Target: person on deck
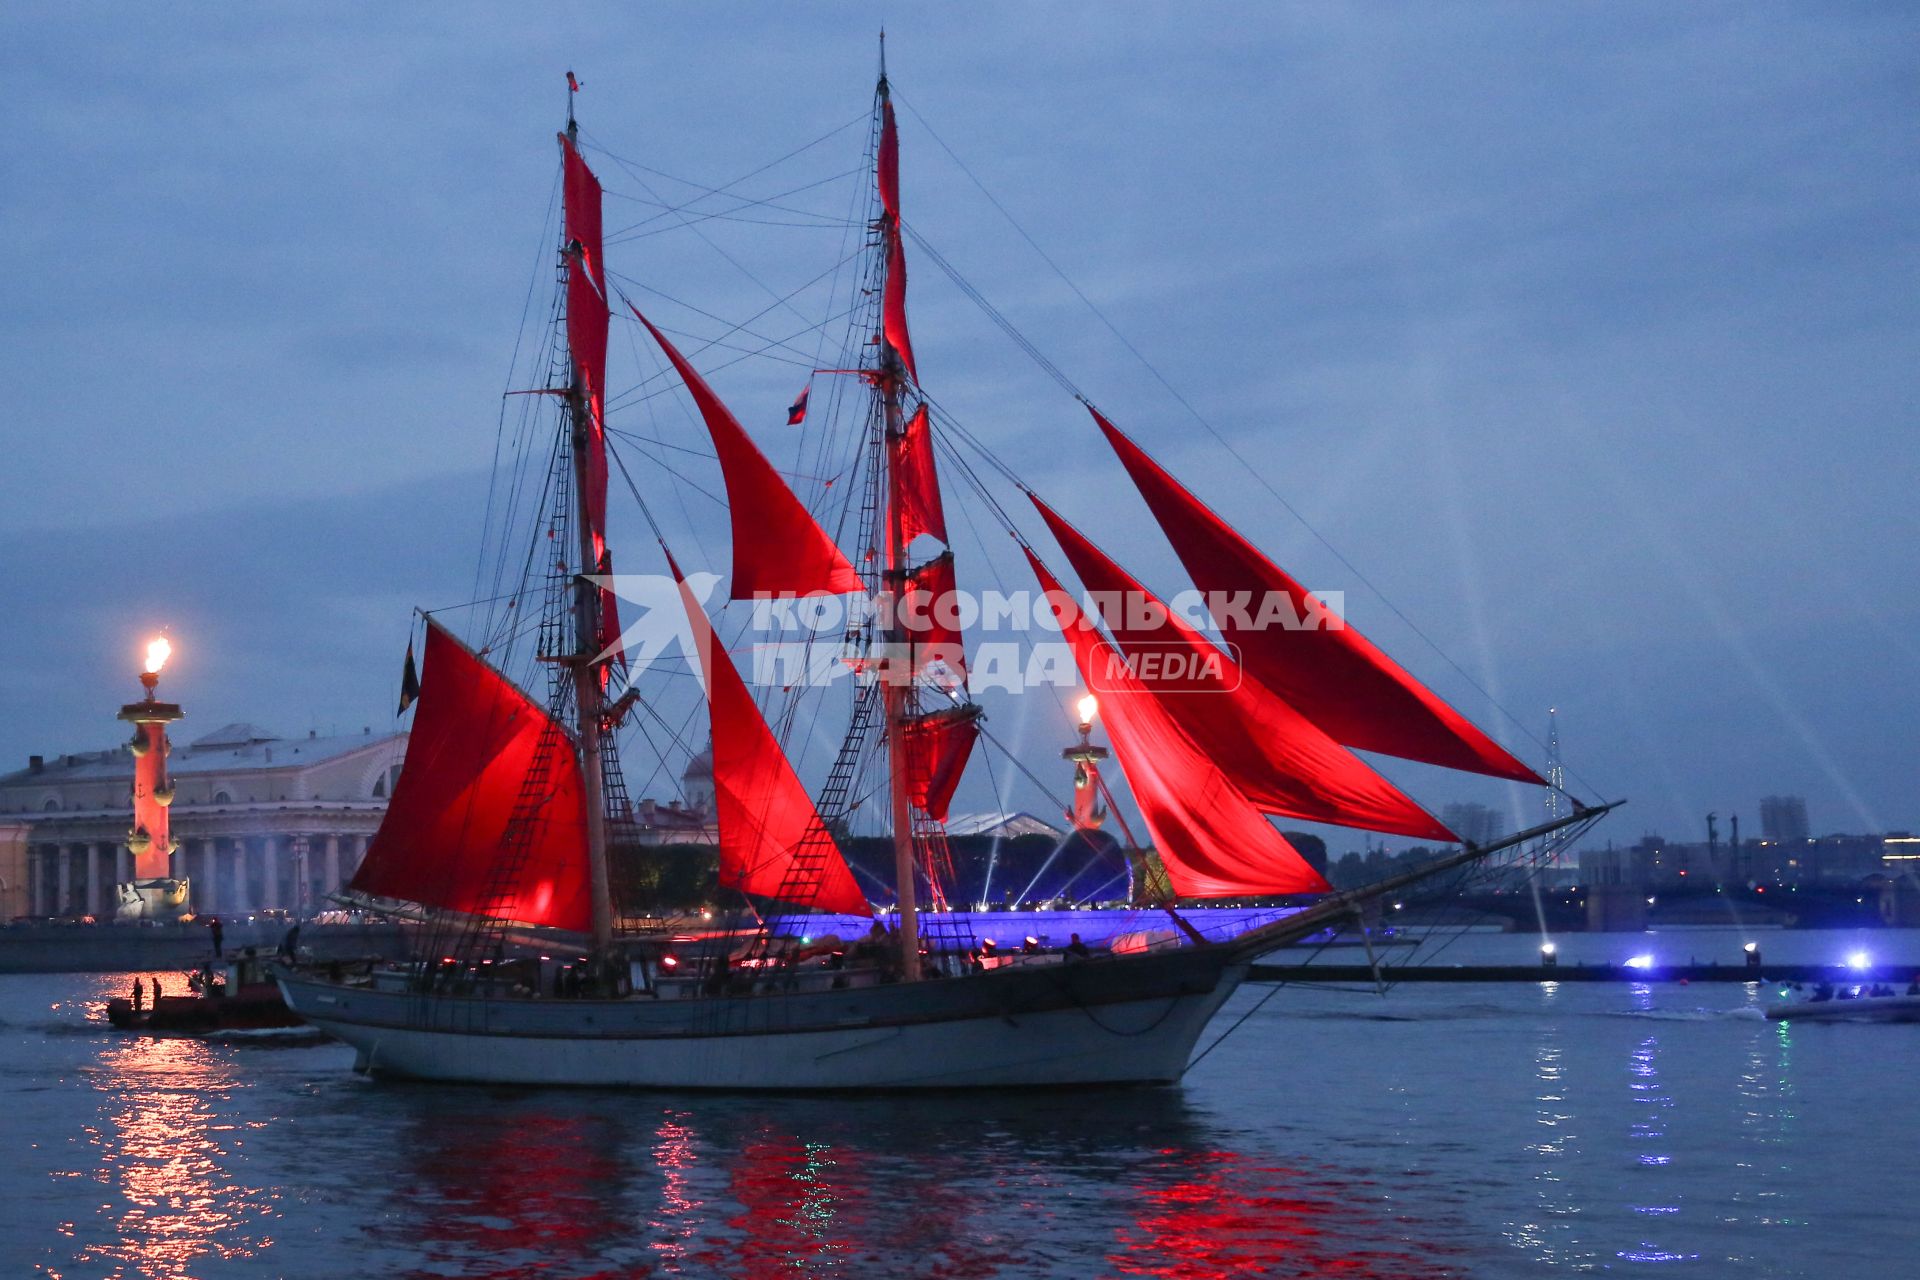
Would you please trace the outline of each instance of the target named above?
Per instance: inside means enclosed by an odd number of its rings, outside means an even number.
[[[217,916],[209,918],[208,925],[215,958],[221,958],[223,954],[223,926],[219,918]]]
[[[142,1010],[144,1001],[145,989],[141,978],[136,976],[132,992],[132,998],[133,1008],[136,1013]]]
[[[1065,950],[1068,956],[1079,959],[1089,958],[1090,951],[1077,932],[1071,934],[1070,941]]]
[[[299,924],[295,923],[288,931],[279,945],[278,954],[280,958],[290,963],[295,959],[300,928]]]

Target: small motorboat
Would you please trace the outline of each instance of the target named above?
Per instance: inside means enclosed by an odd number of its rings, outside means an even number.
[[[109,999],[104,1013],[109,1023],[117,1029],[161,1033],[198,1034],[218,1031],[275,1029],[302,1026],[304,1021],[288,1008],[272,975],[272,957],[255,955],[250,947],[244,954],[205,963],[182,980],[182,993],[167,994],[156,976],[149,998],[145,982],[136,977],[133,996]]]
[[[1804,986],[1797,984],[1783,993],[1784,998],[1765,1006],[1766,1017],[1773,1020],[1879,1022],[1920,1022],[1920,980],[1902,989],[1883,983],[1835,984],[1825,982]]]

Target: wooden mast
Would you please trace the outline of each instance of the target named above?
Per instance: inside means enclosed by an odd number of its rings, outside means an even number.
[[[580,552],[580,570],[573,579],[576,653],[572,657],[577,721],[577,739],[583,782],[592,918],[592,940],[596,954],[608,946],[613,935],[601,742],[604,696],[594,659],[599,643],[599,591],[588,577],[600,570],[595,554],[592,521],[588,518],[590,489],[589,472],[592,420],[580,367],[569,350],[569,384],[566,398],[575,487],[574,517]],[[570,74],[567,137],[577,147],[578,129],[574,116]]]
[[[911,765],[906,741],[912,663],[898,609],[906,587],[906,548],[895,473],[899,452],[894,445],[905,433],[902,392],[905,369],[882,324],[878,333],[879,365],[875,382],[882,402],[882,433],[877,445],[883,450],[886,539],[885,580],[893,604],[884,637],[886,658],[877,668],[882,679],[889,762],[890,801],[899,923],[898,940],[903,980],[912,981],[920,977],[916,865],[910,795]],[[881,295],[885,296],[887,266],[898,227],[883,208],[881,220],[882,240]],[[884,68],[884,32],[881,38],[881,67],[877,90],[883,109],[890,92]]]

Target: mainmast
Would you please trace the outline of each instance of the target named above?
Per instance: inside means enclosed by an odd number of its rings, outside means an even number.
[[[876,442],[884,457],[885,533],[886,542],[885,583],[893,603],[884,639],[889,659],[880,665],[889,757],[890,805],[894,846],[900,956],[903,979],[911,981],[920,977],[916,859],[910,789],[912,768],[907,739],[914,666],[899,607],[907,587],[906,541],[896,473],[901,453],[895,446],[906,433],[902,394],[907,370],[883,323],[876,338],[879,352],[874,384],[881,403],[880,421],[883,438]],[[884,297],[900,231],[897,214],[886,202],[882,176],[883,202],[881,217],[881,291]],[[883,34],[881,72],[877,89],[883,121],[889,112],[889,85],[885,74]],[[891,133],[883,132],[883,147]]]
[[[575,687],[576,733],[583,784],[592,913],[592,939],[596,952],[608,945],[612,937],[612,911],[607,849],[606,810],[602,744],[604,692],[595,659],[600,645],[600,591],[588,576],[601,571],[591,518],[593,481],[590,472],[593,424],[588,401],[588,387],[577,352],[570,349],[566,403],[575,488],[574,521],[580,552],[580,572],[573,577],[575,648],[570,660]],[[578,131],[570,90],[566,139],[577,150]],[[582,250],[578,243],[569,242],[564,252],[577,256]]]

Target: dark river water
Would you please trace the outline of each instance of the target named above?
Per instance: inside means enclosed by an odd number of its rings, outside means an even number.
[[[352,1075],[344,1047],[310,1040],[209,1042],[114,1035],[95,1023],[96,1002],[129,986],[123,976],[0,976],[0,1277],[1168,1276],[1510,1276],[1561,1270],[1680,1276],[1914,1277],[1920,1269],[1920,1026],[1778,1024],[1759,1016],[1760,989],[1738,985],[1401,985],[1385,995],[1285,986],[1174,1088],[1048,1094],[808,1098],[494,1090],[379,1084]],[[1234,998],[1216,1033],[1269,991],[1254,986]]]

